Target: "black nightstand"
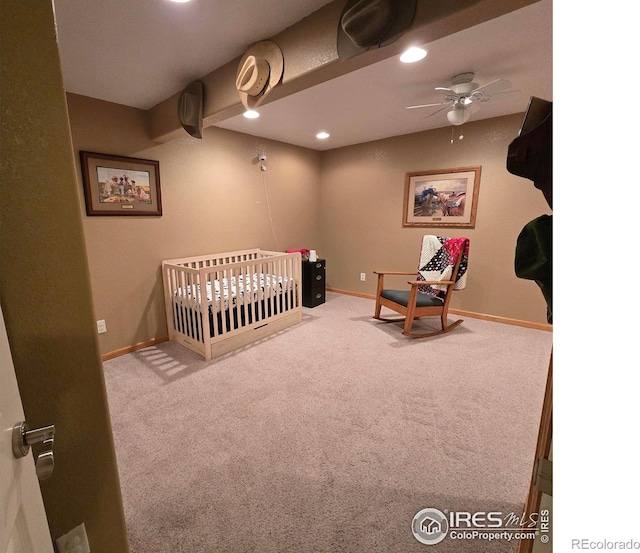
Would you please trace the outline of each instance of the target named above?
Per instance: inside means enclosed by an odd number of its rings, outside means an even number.
[[[306,261],[302,261],[302,302],[303,306],[312,308],[325,302],[326,261],[323,259],[318,259],[314,262]]]

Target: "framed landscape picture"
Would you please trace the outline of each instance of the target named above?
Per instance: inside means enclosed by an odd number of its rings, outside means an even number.
[[[403,226],[408,227],[450,227],[475,228],[475,223],[480,182],[481,166],[422,171],[406,173],[405,180]]]
[[[87,216],[114,216],[129,215],[158,216],[162,214],[159,167],[158,161],[81,151],[80,155]]]

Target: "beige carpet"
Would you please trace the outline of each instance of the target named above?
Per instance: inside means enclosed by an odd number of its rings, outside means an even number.
[[[420,341],[403,338],[399,326],[372,320],[373,301],[328,292],[326,304],[305,310],[302,324],[209,363],[175,343],[160,344],[104,363],[131,553],[427,552],[515,552],[516,542],[446,539],[435,547],[422,544],[410,532],[413,516],[422,509],[521,512],[528,488],[552,339],[551,333],[466,318],[462,326],[447,335]]]

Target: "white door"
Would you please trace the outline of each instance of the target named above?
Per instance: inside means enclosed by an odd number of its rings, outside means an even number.
[[[54,553],[39,485],[31,452],[20,459],[16,459],[13,454],[12,443],[13,426],[25,419],[18,388],[3,316],[0,308],[0,553]]]

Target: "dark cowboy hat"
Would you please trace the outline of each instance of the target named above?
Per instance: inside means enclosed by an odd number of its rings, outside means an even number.
[[[388,45],[398,39],[411,25],[415,16],[417,0],[348,0],[343,10],[338,24],[337,43],[338,55],[340,59],[348,58],[370,49]]]
[[[204,87],[202,81],[194,81],[185,88],[178,99],[178,116],[183,127],[191,136],[201,139],[203,126],[203,105]]]

